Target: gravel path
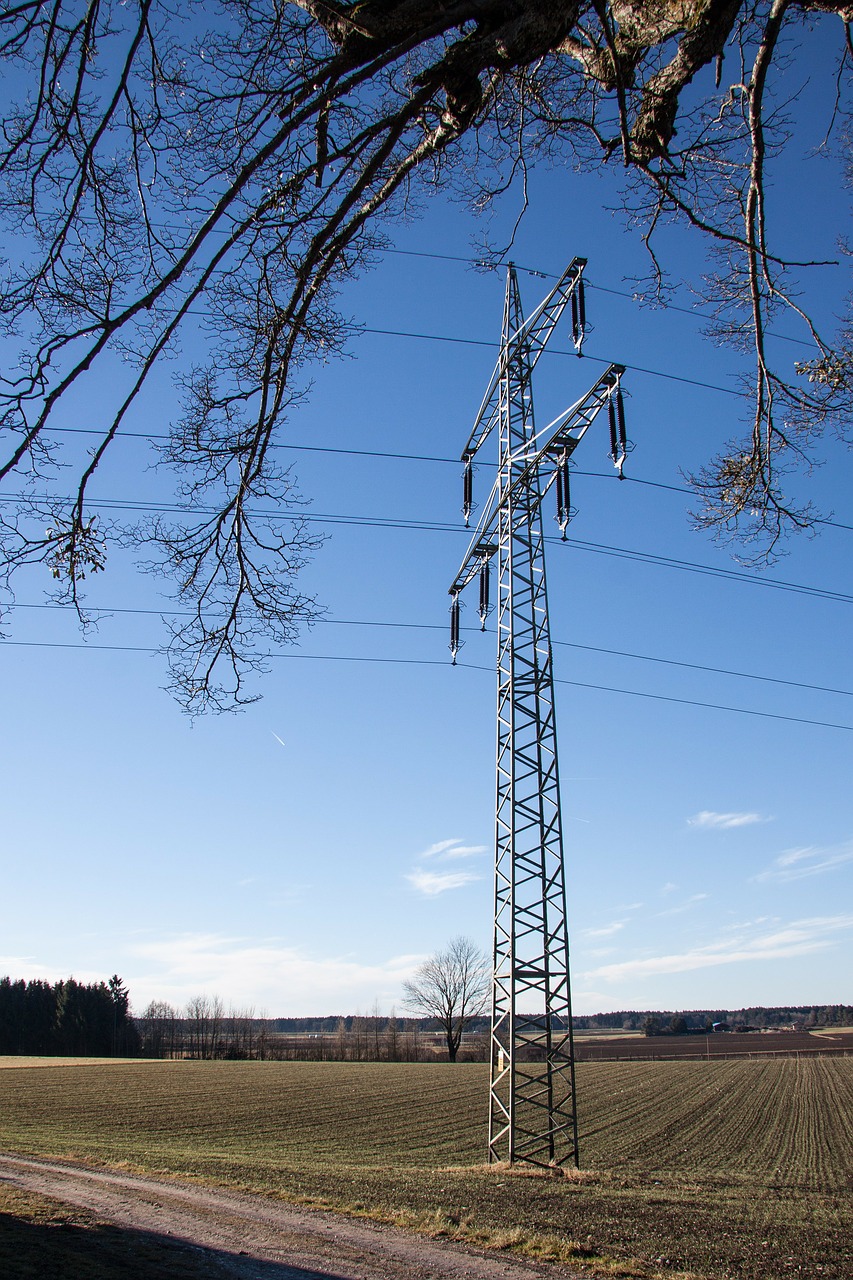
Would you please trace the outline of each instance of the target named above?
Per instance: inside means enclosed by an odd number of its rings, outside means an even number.
[[[211,1276],[235,1277],[239,1280],[534,1280],[537,1275],[566,1278],[577,1275],[562,1267],[547,1267],[478,1252],[447,1241],[435,1240],[383,1225],[281,1203],[266,1197],[50,1161],[0,1154],[0,1181],[91,1211],[107,1222],[169,1239],[208,1252]]]

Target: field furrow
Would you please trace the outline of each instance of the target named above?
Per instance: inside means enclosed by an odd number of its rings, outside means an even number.
[[[588,1255],[622,1259],[636,1274],[691,1272],[695,1277],[773,1280],[792,1275],[848,1280],[853,1273],[853,1058],[583,1062],[577,1073],[583,1174],[576,1178],[529,1177],[485,1164],[488,1072],[481,1064],[407,1064],[140,1062],[8,1067],[0,1073],[0,1148],[25,1154],[63,1157],[181,1175],[390,1215],[457,1224],[489,1236],[576,1241]]]

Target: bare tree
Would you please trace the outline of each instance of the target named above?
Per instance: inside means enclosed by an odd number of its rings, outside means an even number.
[[[844,139],[852,48],[849,0],[365,0],[217,0],[41,0],[0,2],[0,57],[5,65],[3,129],[0,133],[0,209],[8,264],[0,282],[0,323],[23,344],[19,361],[0,378],[0,426],[8,442],[0,477],[18,477],[1,521],[6,572],[31,562],[46,566],[61,596],[82,613],[84,580],[104,569],[111,539],[140,548],[144,568],[171,577],[187,620],[174,622],[168,647],[173,692],[189,711],[238,706],[251,699],[245,678],[264,666],[263,647],[291,640],[319,611],[296,583],[315,547],[292,476],[275,453],[280,430],[308,387],[309,372],[343,348],[354,327],[334,307],[340,285],[370,264],[383,247],[382,220],[408,211],[438,186],[456,184],[484,207],[538,158],[587,167],[621,158],[628,210],[649,247],[653,291],[665,287],[655,248],[657,229],[674,218],[709,236],[723,261],[708,283],[718,336],[752,351],[755,367],[748,431],[694,480],[703,502],[699,521],[714,529],[749,535],[770,551],[784,530],[809,527],[815,513],[785,496],[783,476],[795,464],[808,465],[814,435],[832,425],[849,439],[850,343],[832,344],[811,324],[798,299],[802,262],[783,261],[771,246],[765,196],[768,174],[786,138],[784,112],[799,85],[796,59],[784,55],[828,16],[840,21],[837,62],[825,68],[839,88],[827,135]],[[208,358],[179,376],[183,406],[159,461],[175,473],[178,514],[129,528],[92,513],[91,483],[152,377],[187,328],[200,325]],[[767,321],[783,308],[800,318],[814,350],[798,367],[775,367],[766,348]],[[100,404],[84,451],[64,415],[97,376]]]
[[[392,1006],[385,1030],[385,1056],[388,1062],[397,1062],[400,1058],[400,1041],[399,1028],[395,1010]]]
[[[177,1049],[178,1014],[172,1005],[165,1001],[151,1001],[137,1021],[141,1039],[141,1051],[144,1056],[156,1058],[167,1058],[173,1056]]]
[[[223,1021],[220,1041],[222,1054],[227,1057],[243,1059],[251,1059],[254,1053],[255,1033],[257,1021],[253,1007],[236,1008],[232,1005]]]
[[[456,1061],[463,1033],[472,1020],[483,1015],[487,1007],[491,982],[491,970],[488,960],[469,938],[460,935],[452,939],[445,949],[437,952],[418,967],[412,979],[403,983],[404,1002],[411,1011],[436,1019],[444,1035],[450,1063]]]
[[[218,1057],[224,1013],[223,1001],[217,996],[198,995],[190,998],[185,1007],[184,1016],[187,1027],[191,1058],[210,1059]]]

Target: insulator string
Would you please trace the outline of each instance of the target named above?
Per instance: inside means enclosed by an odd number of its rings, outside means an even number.
[[[456,656],[461,646],[460,635],[460,602],[458,596],[454,594],[451,606],[450,613],[450,649],[452,657],[452,664],[456,665]]]
[[[463,512],[465,525],[468,526],[473,506],[473,468],[471,458],[466,455],[464,459],[463,486]]]
[[[624,479],[623,468],[628,450],[628,445],[626,431],[624,407],[621,384],[617,384],[615,392],[616,406],[616,420],[618,435],[618,453],[613,457],[618,473],[619,479]],[[611,395],[611,405],[613,400]]]
[[[586,329],[585,288],[583,276],[579,274],[571,299],[572,337],[576,352],[580,355]]]
[[[567,534],[567,528],[573,514],[571,508],[569,466],[567,458],[564,454],[558,465],[556,475],[557,517],[557,522],[561,532],[562,538],[565,542]]]
[[[485,631],[487,619],[489,614],[490,604],[489,600],[490,594],[490,568],[488,560],[484,560],[481,566],[480,573],[480,597],[479,614],[481,622],[481,629]]]

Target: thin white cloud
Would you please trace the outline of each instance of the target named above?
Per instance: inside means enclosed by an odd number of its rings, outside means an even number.
[[[470,846],[461,845],[448,849],[441,857],[441,861],[447,861],[455,859],[462,859],[479,856],[489,851],[486,846]]]
[[[13,956],[0,954],[0,970],[4,975],[9,974],[16,974],[19,969],[25,968],[29,971],[38,968],[38,963],[33,956]]]
[[[598,928],[589,928],[582,930],[583,936],[593,938],[604,938],[612,936],[622,930],[625,925],[625,921],[614,921],[609,925]]]
[[[30,956],[22,956],[0,955],[0,976],[10,976],[13,981],[22,980],[26,982],[39,980],[53,983],[63,981],[72,977],[80,983],[97,983],[104,980],[104,971],[75,966],[62,966],[54,964],[45,964]]]
[[[581,990],[574,988],[572,992],[572,1000],[573,1012],[580,1013],[591,1013],[603,1011],[607,1002],[611,1000],[612,996],[610,992],[591,990]]]
[[[814,857],[818,851],[813,847],[807,847],[789,850],[778,857],[777,862],[778,866],[787,867],[796,863]]]
[[[424,958],[420,955],[399,955],[378,964],[366,964],[349,955],[314,958],[298,948],[281,945],[276,938],[260,941],[214,934],[190,933],[134,943],[127,951],[136,972],[125,974],[138,1012],[152,999],[165,999],[179,1007],[199,992],[218,996],[227,1004],[244,1005],[249,991],[257,1014],[264,1008],[272,1016],[320,1011],[343,1012],[378,999],[388,1007],[399,997],[400,986]]]
[[[461,843],[460,838],[453,838],[440,841],[435,843],[418,855],[423,858],[428,858],[440,855],[452,847]]]
[[[766,924],[773,918],[767,916],[760,916],[753,919],[729,923],[721,926],[723,932],[736,932]]]
[[[404,877],[415,891],[427,897],[434,897],[446,892],[462,888],[471,883],[480,880],[481,876],[473,871],[429,870],[415,865]],[[417,856],[419,861],[431,859],[439,863],[445,863],[479,857],[488,851],[485,845],[464,845],[458,837],[436,842]]]
[[[687,819],[687,825],[704,829],[731,829],[768,822],[770,819],[760,814],[752,812],[738,812],[724,813],[705,810]]]
[[[426,896],[433,897],[445,892],[461,888],[480,879],[475,873],[466,871],[452,872],[432,872],[419,869],[415,869],[405,877],[416,891]]]
[[[832,945],[832,934],[853,931],[853,914],[831,917],[814,917],[792,922],[787,927],[751,938],[729,938],[683,952],[635,959],[598,967],[583,975],[585,979],[596,979],[612,982],[685,972],[730,964],[790,958],[826,949]]]
[[[439,841],[430,847],[419,855],[420,859],[435,858],[440,861],[447,861],[455,859],[461,859],[478,856],[489,851],[486,846],[478,845],[465,845],[458,839]]]
[[[673,916],[684,913],[690,910],[697,904],[708,899],[709,895],[705,892],[692,895],[683,902],[677,905],[656,913],[658,918]]]
[[[788,883],[834,871],[853,861],[853,841],[840,845],[827,847],[811,846],[787,850],[777,857],[771,867],[753,877],[755,882],[765,882]]]

